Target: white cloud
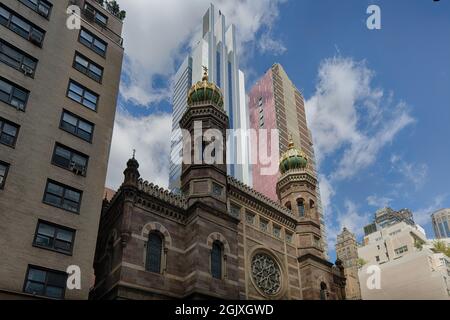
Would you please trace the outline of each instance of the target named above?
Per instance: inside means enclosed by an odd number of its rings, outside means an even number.
[[[424,183],[427,177],[428,173],[428,166],[422,163],[420,164],[413,163],[409,163],[403,160],[400,156],[396,155],[391,155],[391,161],[392,169],[400,173],[407,181],[412,183],[417,191]]]
[[[336,184],[343,180],[351,178],[374,163],[382,150],[393,141],[400,131],[414,122],[407,105],[402,102],[395,103],[392,91],[385,94],[384,90],[373,85],[374,71],[369,69],[364,61],[358,62],[351,58],[336,57],[323,60],[319,68],[316,90],[313,96],[306,101],[307,121],[312,132],[317,160],[320,167],[325,159],[331,166],[330,172],[319,177],[320,186],[330,246],[334,244],[337,235],[344,226],[351,230],[358,235],[362,235],[364,225],[370,222],[371,215],[367,213],[358,213],[358,208],[356,204],[348,199],[345,203],[345,211],[341,212],[333,206],[333,198],[337,193]],[[372,196],[366,200],[373,205],[388,204],[392,199]]]
[[[140,165],[139,170],[142,178],[163,187],[167,187],[168,183],[170,141],[171,127],[171,114],[156,114],[141,118],[134,117],[124,112],[119,109],[119,111],[116,116],[108,170],[107,182],[107,186],[116,189],[120,186],[123,181],[123,171],[126,167],[126,163],[132,155],[132,150],[136,148],[136,158]]]
[[[376,195],[372,195],[368,197],[367,196],[367,201],[370,206],[375,207],[378,209],[384,207],[388,207],[392,201],[393,199],[386,197],[380,197]]]
[[[269,52],[274,54],[275,55],[280,55],[286,52],[288,50],[287,49],[281,41],[273,39],[268,33],[265,33],[260,39],[258,43],[258,46],[262,53]]]
[[[381,149],[391,142],[402,129],[414,122],[409,113],[408,106],[403,103],[392,104],[392,93],[385,100],[383,90],[372,86],[374,72],[366,67],[365,61],[357,62],[350,58],[336,57],[322,61],[319,70],[319,78],[315,94],[306,103],[307,118],[313,135],[316,153],[319,163],[327,157],[342,151],[341,159],[336,162],[337,166],[330,178],[340,180],[352,177],[361,170],[374,163]]]
[[[441,194],[441,195],[436,196],[433,200],[431,204],[430,204],[426,207],[420,208],[417,210],[413,211],[414,220],[418,225],[424,226],[430,223],[431,223],[431,214],[436,211],[442,208],[443,206],[444,201],[447,199],[448,195]]]
[[[363,227],[370,223],[372,217],[371,214],[365,213],[360,213],[357,205],[352,201],[346,200],[344,205],[345,209],[343,212],[338,212],[336,218],[336,222],[329,225],[327,229],[328,233],[329,246],[329,250],[331,251],[335,250],[334,245],[336,243],[337,235],[343,231],[341,230],[345,227],[351,232],[355,234],[357,238],[364,236]]]
[[[154,81],[161,76],[168,79],[175,73],[175,62],[185,56],[183,49],[193,41],[193,36],[197,35],[201,29],[202,17],[211,2],[226,15],[228,23],[234,23],[238,30],[238,45],[242,56],[249,50],[242,50],[245,47],[254,45],[257,35],[261,33],[267,44],[272,44],[272,48],[267,47],[267,50],[274,49],[277,53],[283,45],[271,39],[267,34],[279,14],[278,5],[287,0],[203,0],[122,0],[120,4],[127,12],[123,33],[126,57],[124,64],[125,81],[121,84],[121,94],[127,100],[131,100],[133,103],[146,106],[170,98],[170,91],[167,84],[162,86]]]
[[[335,191],[328,178],[324,175],[320,174],[319,177],[319,181],[321,200],[323,211],[325,215],[325,220],[326,219],[328,218],[326,214],[331,212],[332,208],[331,207],[331,200],[335,193]]]

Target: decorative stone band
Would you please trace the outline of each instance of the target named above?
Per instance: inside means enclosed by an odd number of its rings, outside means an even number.
[[[284,187],[287,183],[297,182],[298,181],[305,181],[315,186],[317,186],[317,180],[314,176],[313,172],[311,170],[307,169],[296,169],[294,170],[290,170],[284,173],[278,180],[277,186],[280,188]]]
[[[295,227],[296,223],[298,222],[298,218],[292,213],[292,211],[282,206],[278,203],[274,201],[241,182],[230,176],[228,176],[228,184],[233,187],[245,194],[246,196],[239,200],[249,203],[253,205],[257,211],[263,212],[272,218],[282,223]],[[237,194],[233,195],[240,198]]]
[[[204,102],[192,106],[188,108],[180,121],[180,127],[182,128],[186,127],[189,119],[193,116],[202,116],[209,117],[212,115],[216,117],[226,125],[228,124],[228,117],[225,111],[211,106],[213,105]]]

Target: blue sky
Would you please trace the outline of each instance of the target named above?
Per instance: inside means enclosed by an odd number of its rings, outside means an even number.
[[[241,32],[241,66],[247,74],[247,89],[275,62],[281,63],[294,83],[302,92],[307,102],[308,121],[313,133],[319,160],[323,195],[331,245],[337,232],[345,225],[361,237],[363,225],[371,219],[376,209],[388,203],[393,209],[408,208],[413,210],[418,221],[426,230],[429,238],[434,237],[429,216],[433,210],[450,206],[450,143],[450,89],[450,5],[448,1],[420,0],[373,1],[351,0],[287,0],[225,1],[217,0],[216,4]],[[136,28],[155,30],[148,17],[141,16],[142,11],[152,12],[149,3],[142,0],[122,0],[121,4],[128,12],[125,24],[125,46],[126,52],[119,107],[109,168],[122,167],[133,146],[148,165],[143,171],[147,180],[167,185],[168,146],[165,141],[170,128],[170,80],[198,29],[201,16],[208,6],[208,1],[193,1],[191,7],[186,7],[183,0],[161,3],[154,24],[165,23],[168,34],[151,34],[145,44],[135,39]],[[368,30],[366,26],[366,9],[372,3],[381,7],[382,30]],[[108,183],[116,187],[121,178],[109,172]],[[182,17],[188,26],[179,31],[177,16]],[[150,133],[142,138],[142,130]]]

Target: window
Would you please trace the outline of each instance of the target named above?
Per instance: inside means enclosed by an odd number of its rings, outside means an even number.
[[[305,208],[304,201],[303,199],[299,199],[297,200],[297,204],[298,212],[300,217],[304,217],[305,215]]]
[[[230,212],[231,216],[236,217],[234,218],[239,218],[240,216],[240,209],[242,209],[238,206],[234,204],[230,204]]]
[[[11,67],[24,73],[26,76],[33,77],[37,64],[37,60],[28,55],[22,51],[2,40],[0,40],[0,61]]]
[[[76,52],[73,64],[73,67],[82,73],[86,75],[92,79],[100,83],[101,83],[103,74],[103,68],[93,62],[84,56]]]
[[[9,164],[5,163],[0,161],[0,189],[3,189],[5,185],[5,183],[9,168]]]
[[[211,273],[213,277],[214,278],[218,279],[222,279],[222,260],[223,252],[222,245],[219,241],[215,241],[212,246],[211,255]]]
[[[70,229],[43,221],[39,221],[38,224],[34,241],[35,246],[49,249],[60,252],[65,253],[71,254],[72,252],[75,234],[75,230]]]
[[[269,231],[268,230],[268,221],[263,219],[260,219],[260,229],[265,232]]]
[[[0,143],[14,148],[19,130],[19,126],[2,118],[0,118]]]
[[[214,183],[212,185],[212,191],[213,195],[221,197],[223,192],[223,187],[221,185]]]
[[[72,149],[56,143],[52,159],[52,163],[56,165],[71,171],[78,175],[86,176],[87,167],[89,157]]]
[[[286,240],[288,243],[292,243],[293,234],[288,232],[286,232]]]
[[[45,32],[30,22],[19,16],[15,13],[6,7],[2,5],[0,7],[0,24],[4,25],[7,28],[36,45],[40,47],[44,39]]]
[[[67,279],[67,273],[59,271],[50,270],[38,267],[29,266],[24,287],[24,292],[30,294],[49,297],[51,298],[62,299],[64,298]]]
[[[67,95],[69,98],[79,103],[92,110],[96,111],[97,109],[98,100],[99,96],[95,93],[91,91],[70,79]]]
[[[322,282],[321,281],[320,288],[320,300],[327,300],[328,294],[327,290],[328,291],[326,283]]]
[[[313,243],[315,247],[320,248],[321,248],[321,245],[320,238],[316,236],[313,236]]]
[[[50,180],[48,180],[45,192],[44,199],[44,203],[75,213],[79,213],[80,206],[82,193],[81,191],[75,189],[61,184]]]
[[[273,235],[277,238],[281,238],[281,228],[277,226],[274,226],[273,229]]]
[[[163,239],[158,233],[153,232],[149,234],[147,246],[146,269],[147,271],[155,273],[161,273],[161,265],[162,255],[163,243]]]
[[[375,257],[377,262],[380,262],[380,258],[381,257],[377,256]]]
[[[51,11],[52,5],[50,2],[43,0],[19,0],[19,1],[42,16],[48,19],[49,16]]]
[[[26,106],[27,101],[28,99],[29,91],[26,90],[3,78],[0,78],[0,100],[14,107],[18,110],[24,111]]]
[[[285,207],[290,210],[292,210],[291,206],[291,202],[289,201],[285,203]]]
[[[85,3],[84,13],[87,18],[93,21],[103,27],[106,27],[108,19],[107,16],[101,13],[95,8],[91,5],[87,3]]]
[[[62,116],[60,126],[61,129],[73,134],[78,137],[86,141],[91,142],[93,137],[94,125],[91,123],[65,110],[64,109]]]
[[[95,52],[103,57],[105,57],[107,48],[107,43],[103,41],[85,29],[81,29],[80,34],[79,41],[86,46]]]
[[[394,250],[395,254],[397,254],[398,255],[408,251],[408,247],[407,246],[403,246]]]
[[[247,213],[246,216],[246,222],[251,225],[254,225],[255,223],[255,215],[250,213]]]

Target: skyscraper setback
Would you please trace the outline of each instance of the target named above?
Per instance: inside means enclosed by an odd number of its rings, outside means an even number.
[[[122,21],[94,0],[49,1],[43,0],[2,0],[0,7],[0,259],[0,298],[20,298],[43,297],[61,299],[87,299],[93,280],[93,263],[116,106],[123,54],[122,39]],[[72,265],[79,266],[81,273],[81,290],[66,290],[67,268]],[[68,5],[77,5],[81,10],[81,16],[75,15],[81,22],[81,28],[71,30],[66,27]]]
[[[304,103],[304,99],[302,95],[289,78],[283,67],[279,64],[274,64],[265,74],[262,78],[258,80],[249,92],[249,108],[250,128],[256,130],[265,129],[269,131],[274,130],[279,130],[279,155],[287,151],[289,143],[289,136],[291,136],[294,143],[304,151],[309,160],[312,170],[317,178],[315,166],[315,157],[311,134],[307,125]],[[258,161],[253,167],[252,172],[252,178],[253,188],[275,201],[277,198],[276,190],[273,186],[279,177],[279,174],[271,175],[261,175],[261,168],[266,166]],[[320,198],[320,189],[317,187],[317,207],[320,217],[322,237],[322,244],[326,253],[326,237],[325,226]],[[256,141],[251,141],[251,154],[257,154],[256,146],[260,144]],[[269,149],[272,147],[269,142]]]
[[[191,86],[202,78],[203,67],[207,67],[210,79],[221,89],[224,95],[224,104],[230,123],[230,129],[240,129],[247,130],[249,126],[249,118],[246,104],[245,83],[245,75],[239,68],[239,59],[237,49],[235,25],[226,26],[225,16],[220,11],[216,11],[212,4],[203,17],[202,33],[201,38],[180,67],[175,77],[175,83],[173,97],[171,161],[169,181],[169,189],[179,191],[180,185],[182,146],[182,138],[179,125],[181,117],[187,108],[187,93]],[[246,184],[251,185],[249,157],[249,145],[244,135],[229,140],[228,160],[228,174],[236,178]]]

